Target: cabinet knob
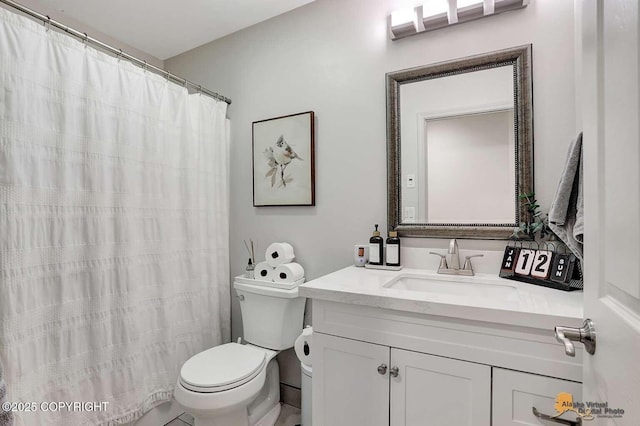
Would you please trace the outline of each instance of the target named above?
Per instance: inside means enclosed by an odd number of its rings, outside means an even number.
[[[398,367],[394,366],[389,371],[390,376],[393,377],[398,377],[399,370]]]
[[[387,369],[387,365],[386,364],[382,364],[377,367],[378,374],[382,375],[386,374]]]

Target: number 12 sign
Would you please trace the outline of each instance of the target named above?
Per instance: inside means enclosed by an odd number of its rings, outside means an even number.
[[[522,249],[519,254],[515,269],[516,274],[528,276],[529,275],[536,278],[545,279],[549,277],[551,266],[552,256],[552,252],[547,250],[540,250]]]

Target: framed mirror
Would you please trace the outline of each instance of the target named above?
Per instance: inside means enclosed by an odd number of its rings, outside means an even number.
[[[387,89],[388,216],[390,229],[398,231],[400,236],[448,238],[507,239],[520,224],[528,220],[528,213],[521,205],[519,194],[533,192],[533,138],[532,113],[531,45],[526,45],[485,54],[388,73],[386,77]]]

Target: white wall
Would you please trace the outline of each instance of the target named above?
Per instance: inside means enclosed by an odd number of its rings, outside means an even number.
[[[389,13],[407,3],[399,0],[318,0],[313,3],[165,61],[169,70],[232,98],[229,114],[232,121],[231,274],[241,274],[248,259],[241,240],[252,237],[257,243],[257,252],[261,254],[271,241],[287,241],[293,244],[309,280],[351,264],[353,243],[367,242],[375,222],[386,228],[386,140],[385,73],[406,68],[532,43],[533,51],[535,186],[543,209],[548,210],[561,171],[567,146],[577,130],[575,124],[573,1],[532,0],[528,8],[394,41],[388,38],[386,24]],[[316,207],[284,207],[256,208],[252,207],[251,126],[252,121],[309,110],[316,112]],[[500,249],[505,243],[467,240],[458,242],[463,250]],[[425,239],[403,239],[404,246],[444,248],[446,241]],[[241,333],[239,309],[233,301],[233,337]]]

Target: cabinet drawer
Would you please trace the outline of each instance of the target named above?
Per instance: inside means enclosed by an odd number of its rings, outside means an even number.
[[[551,426],[559,424],[553,422],[540,420],[532,413],[532,406],[540,412],[551,416],[556,415],[555,404],[558,393],[564,392],[572,394],[574,401],[581,401],[582,395],[582,384],[575,382],[527,373],[497,368],[493,368],[493,388],[492,397],[493,417],[492,426],[527,425],[540,425]],[[567,412],[561,416],[562,419],[574,420],[579,416],[573,412]]]

